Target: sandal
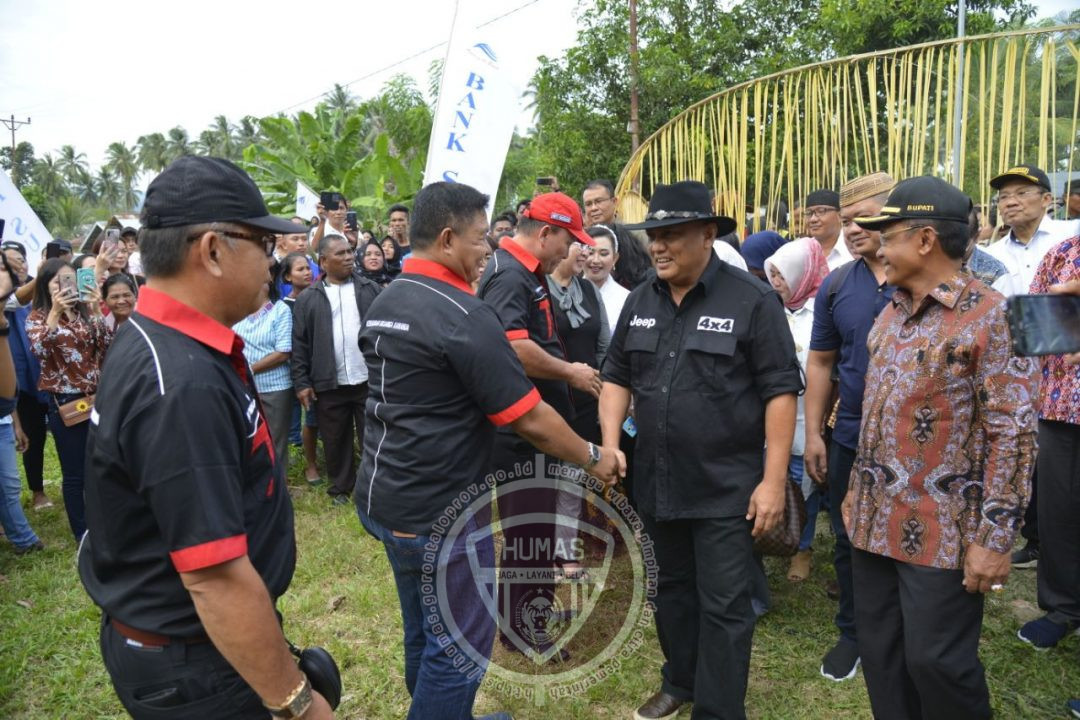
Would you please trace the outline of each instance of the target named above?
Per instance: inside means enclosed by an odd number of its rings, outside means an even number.
[[[787,575],[787,579],[791,582],[801,582],[805,580],[810,576],[811,568],[811,560],[812,554],[810,550],[804,550],[798,552],[792,557]]]

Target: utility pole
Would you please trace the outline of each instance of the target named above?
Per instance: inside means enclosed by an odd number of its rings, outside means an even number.
[[[629,130],[631,134],[631,153],[635,152],[639,146],[638,87],[638,49],[637,26],[637,0],[629,0],[630,67],[630,113]]]
[[[961,175],[961,165],[963,161],[961,143],[962,134],[964,89],[963,85],[964,71],[964,46],[963,41],[966,31],[966,0],[959,0],[958,9],[958,37],[960,41],[958,45],[956,86],[957,90],[955,97],[954,112],[952,173],[954,186],[960,187]]]
[[[0,119],[0,120],[11,132],[11,157],[10,155],[12,183],[17,185],[17,181],[16,172],[17,170],[15,152],[16,154],[16,145],[15,134],[18,127],[24,125],[29,125],[31,122],[29,115],[25,121],[17,121],[13,113],[9,119]]]

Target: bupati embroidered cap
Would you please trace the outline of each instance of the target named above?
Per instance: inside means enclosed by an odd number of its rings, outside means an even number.
[[[1049,179],[1046,173],[1039,168],[1029,164],[1023,164],[1012,167],[990,180],[990,186],[995,189],[999,189],[1008,181],[1014,179],[1024,180],[1043,188],[1046,192],[1052,192]]]
[[[737,227],[734,219],[717,214],[713,206],[711,194],[707,186],[698,181],[682,181],[667,185],[657,185],[649,202],[649,207],[644,222],[623,226],[627,229],[642,229],[646,230],[691,222],[704,221],[714,222],[718,225],[717,237],[721,237],[733,231]]]
[[[566,229],[579,241],[588,246],[594,246],[595,242],[584,230],[581,212],[576,202],[568,196],[560,192],[539,194],[533,198],[521,216]]]
[[[852,179],[840,187],[840,206],[844,207],[881,194],[890,191],[895,187],[896,183],[892,176],[884,172],[876,172]]]
[[[150,183],[145,196],[141,219],[144,226],[153,229],[217,222],[234,222],[281,234],[296,233],[296,226],[290,221],[270,215],[258,187],[246,172],[228,160],[211,157],[184,156],[173,162]]]
[[[864,229],[877,230],[883,226],[900,219],[948,220],[967,224],[972,207],[971,198],[952,185],[939,178],[928,176],[920,176],[899,182],[890,194],[886,202],[877,215],[870,217],[858,217],[853,220]]]

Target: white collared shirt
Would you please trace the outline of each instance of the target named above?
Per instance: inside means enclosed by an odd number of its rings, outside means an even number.
[[[609,336],[613,334],[624,303],[630,292],[609,276],[601,287],[597,287],[608,320]]]
[[[1017,240],[1012,230],[1000,240],[986,247],[986,251],[1005,265],[1011,280],[1012,289],[1017,293],[1024,294],[1028,292],[1041,261],[1050,250],[1063,241],[1076,236],[1080,231],[1080,221],[1061,221],[1045,216],[1029,242],[1025,245]]]
[[[361,320],[352,280],[337,285],[326,282],[324,289],[330,304],[338,386],[357,385],[368,381],[368,370],[359,347],[359,335],[361,327]]]
[[[841,230],[834,246],[826,257],[826,261],[830,272],[831,271],[855,259],[847,247],[843,230]]]

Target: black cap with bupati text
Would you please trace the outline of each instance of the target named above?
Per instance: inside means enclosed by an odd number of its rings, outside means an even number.
[[[957,188],[941,179],[931,176],[920,176],[902,181],[892,190],[886,202],[877,215],[869,217],[858,217],[853,220],[861,227],[870,230],[877,230],[892,222],[903,219],[943,220],[967,223],[973,205],[970,197]]]
[[[990,180],[990,186],[994,189],[999,189],[1007,182],[1011,180],[1022,180],[1041,187],[1047,192],[1052,192],[1049,178],[1043,170],[1033,165],[1027,164],[1022,164],[1010,168]]]
[[[281,234],[296,233],[296,227],[291,221],[276,217],[269,213],[259,189],[246,172],[228,160],[212,157],[184,156],[173,162],[152,181],[147,190],[141,216],[143,226],[152,229],[184,226],[216,222],[234,222]]]

